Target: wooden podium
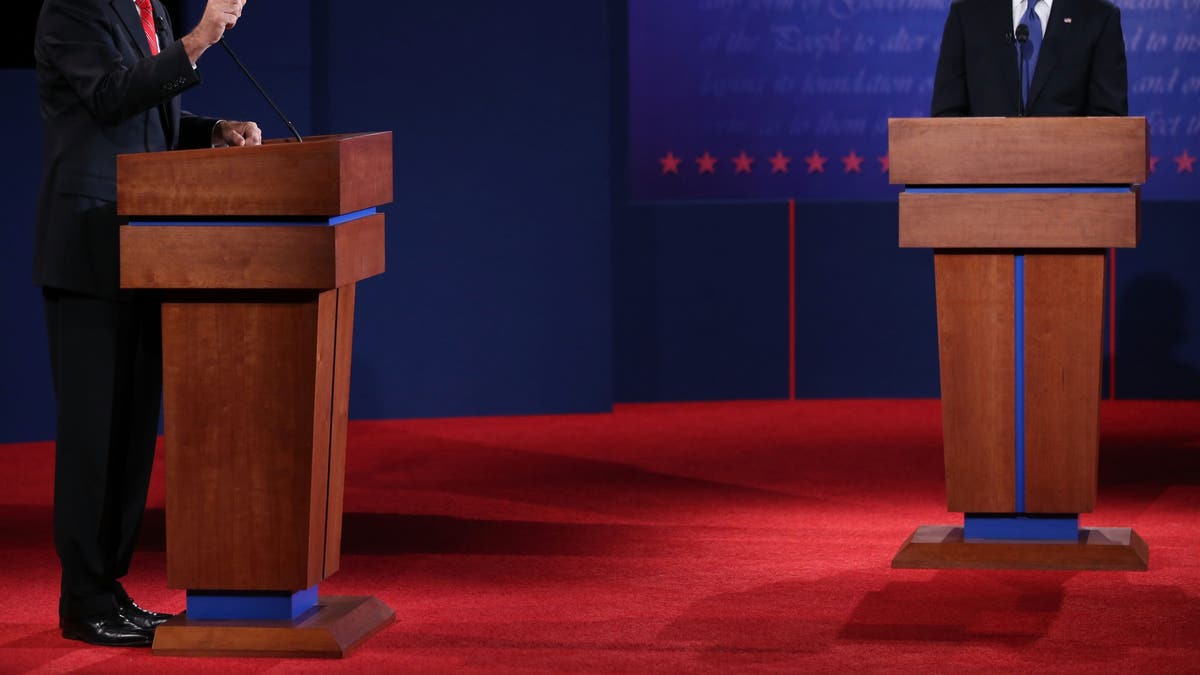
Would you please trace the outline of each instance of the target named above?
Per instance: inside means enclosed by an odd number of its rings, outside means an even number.
[[[949,511],[965,513],[963,526],[920,526],[893,560],[893,567],[1145,570],[1149,562],[1147,544],[1129,528],[1080,529],[1078,515],[1094,509],[1097,487],[1105,264],[1105,249],[1136,246],[1140,233],[1140,186],[1147,177],[1148,126],[1144,118],[979,118],[893,119],[889,121],[890,182],[908,185],[899,200],[899,246],[934,248],[946,482]]]
[[[392,141],[390,132],[312,138],[303,143],[271,142],[260,146],[127,155],[118,157],[118,212],[132,220],[120,232],[122,288],[159,290],[162,297],[166,465],[167,570],[170,587],[188,590],[188,611],[157,629],[153,647],[155,654],[196,655],[343,656],[394,619],[394,613],[374,597],[318,597],[317,585],[339,568],[352,333],[356,282],[384,271],[384,216],[375,208],[392,201]]]

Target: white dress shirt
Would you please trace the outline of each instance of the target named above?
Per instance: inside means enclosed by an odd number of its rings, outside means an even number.
[[[1049,28],[1049,18],[1053,0],[1039,0],[1034,10],[1041,21],[1044,40]],[[1013,27],[1014,33],[1028,9],[1028,4],[1027,0],[1013,0]]]

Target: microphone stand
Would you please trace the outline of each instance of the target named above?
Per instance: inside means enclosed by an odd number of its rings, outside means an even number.
[[[223,37],[218,42],[225,50],[267,102],[278,116],[285,124],[297,141],[302,144],[303,140],[293,124],[284,114],[237,56]]]

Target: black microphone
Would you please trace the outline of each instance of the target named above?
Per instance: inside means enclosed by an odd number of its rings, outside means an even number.
[[[293,124],[284,114],[264,89],[258,82],[234,52],[223,37],[218,42],[225,50],[267,102],[291,132],[297,141],[302,144],[303,140]]]
[[[1028,24],[1022,23],[1016,27],[1015,35],[1016,41],[1020,44],[1019,53],[1020,86],[1019,95],[1019,116],[1025,116],[1026,68],[1025,47],[1030,35],[1030,30]]]

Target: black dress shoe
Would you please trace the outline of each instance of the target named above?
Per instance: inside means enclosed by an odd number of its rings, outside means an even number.
[[[145,631],[153,632],[155,628],[172,618],[172,615],[150,611],[140,607],[131,599],[127,598],[118,605],[118,612],[136,626]]]
[[[63,638],[82,641],[91,645],[106,646],[149,647],[153,640],[153,632],[142,629],[117,610],[108,614],[80,619],[64,619],[59,620]]]

